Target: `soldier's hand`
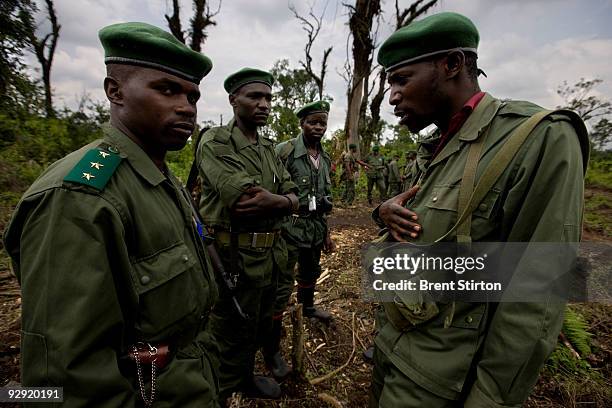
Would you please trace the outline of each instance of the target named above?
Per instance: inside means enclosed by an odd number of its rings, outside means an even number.
[[[384,202],[379,209],[379,215],[381,219],[389,229],[390,233],[395,240],[399,242],[408,242],[404,237],[408,237],[417,238],[419,233],[422,231],[422,227],[416,222],[418,218],[417,214],[410,210],[404,207],[405,203],[411,198],[415,196],[419,188],[417,185],[408,190]]]
[[[261,187],[256,186],[248,188],[245,192],[238,200],[234,206],[233,212],[238,216],[256,216],[268,213],[274,210],[283,209],[287,206],[287,200],[283,196],[272,193]]]

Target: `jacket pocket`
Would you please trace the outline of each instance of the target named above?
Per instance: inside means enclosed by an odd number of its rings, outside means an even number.
[[[139,310],[137,318],[137,325],[142,332],[148,334],[156,334],[190,314],[197,312],[198,306],[198,294],[204,296],[202,289],[203,282],[195,278],[199,275],[193,271],[197,261],[196,256],[191,253],[185,244],[181,242],[158,252],[151,256],[133,263],[133,280],[139,300]]]
[[[21,377],[23,386],[42,386],[48,384],[48,359],[46,339],[43,335],[31,332],[22,331],[21,346]]]

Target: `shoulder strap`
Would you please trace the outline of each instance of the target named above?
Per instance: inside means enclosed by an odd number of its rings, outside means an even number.
[[[471,242],[470,231],[472,213],[501,175],[514,157],[528,136],[533,130],[544,118],[553,113],[558,111],[544,110],[537,113],[525,121],[512,133],[484,171],[477,184],[473,187],[477,165],[479,160],[483,141],[474,142],[470,147],[463,177],[467,177],[467,182],[462,181],[459,196],[459,218],[452,228],[434,242],[439,242],[445,239],[454,231],[459,230],[456,238],[462,242]],[[463,224],[468,223],[467,229]]]
[[[278,154],[279,157],[283,163],[287,164],[287,161],[290,155],[294,150],[296,141],[296,139],[294,138],[282,143],[283,144],[279,145]]]
[[[99,191],[103,190],[122,161],[122,157],[111,147],[102,144],[94,149],[89,150],[64,178],[64,182],[70,182],[89,186],[94,188]]]

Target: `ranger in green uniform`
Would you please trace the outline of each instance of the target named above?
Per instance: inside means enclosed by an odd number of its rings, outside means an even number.
[[[454,13],[440,13],[411,24],[395,32],[381,46],[377,60],[388,72],[390,91],[389,101],[403,125],[415,133],[434,122],[439,130],[419,144],[417,163],[410,178],[413,188],[382,204],[373,216],[397,240],[426,244],[439,240],[454,242],[491,241],[508,242],[576,242],[580,240],[583,204],[583,178],[588,158],[588,142],[584,125],[574,113],[565,111],[540,118],[541,107],[528,102],[499,100],[479,90],[476,51],[479,39],[478,31],[468,18]],[[542,303],[451,303],[425,304],[385,303],[385,313],[379,316],[370,407],[521,407],[538,378],[538,373],[555,346],[563,319],[564,304],[549,300],[550,293],[543,292]],[[473,203],[474,210],[456,229],[452,229],[465,202],[464,196],[469,178],[477,185],[485,168],[499,168],[500,175],[479,203]],[[492,159],[509,140],[516,140],[515,130],[535,114],[536,125],[514,155],[508,155],[509,165],[501,166]],[[562,268],[551,258],[548,265],[551,269]]]
[[[211,319],[212,331],[220,347],[220,395],[223,400],[234,391],[243,391],[250,396],[276,398],[280,397],[280,388],[274,379],[253,375],[256,352],[270,334],[272,323],[272,313],[278,276],[287,263],[287,248],[280,232],[284,217],[297,209],[296,187],[274,150],[272,141],[258,134],[257,128],[265,125],[271,109],[271,89],[274,79],[268,72],[250,68],[245,68],[227,77],[224,83],[235,117],[225,126],[212,128],[203,135],[197,151],[197,159],[203,184],[200,209],[204,222],[216,241],[216,245],[225,269],[229,271],[236,286],[235,292],[229,291],[225,285],[220,285],[220,300],[215,307]],[[237,301],[245,316],[238,314],[233,298]]]
[[[401,183],[401,179],[398,162],[399,160],[399,155],[395,154],[392,160],[388,163],[388,168],[389,196],[393,197],[400,193]]]
[[[303,315],[319,319],[325,323],[330,323],[331,314],[314,306],[314,294],[316,282],[321,273],[320,260],[322,249],[333,251],[334,244],[330,236],[326,218],[332,210],[330,173],[331,163],[330,156],[322,149],[321,140],[327,128],[329,103],[325,101],[317,101],[306,105],[296,112],[303,132],[299,136],[276,146],[276,151],[294,181],[298,186],[299,212],[291,217],[284,225],[283,232],[288,248],[288,264],[280,276],[274,312],[274,333],[268,346],[264,351],[265,360],[274,375],[281,378],[287,375],[289,371],[279,351],[282,323],[282,316],[294,286],[294,267],[298,263],[298,291],[297,296],[298,302],[303,304]]]
[[[384,158],[380,153],[380,149],[379,145],[374,145],[372,148],[372,153],[366,157],[364,162],[369,166],[366,167],[367,185],[367,198],[370,205],[372,204],[372,191],[374,184],[379,192],[381,202],[385,200],[385,193],[386,189],[385,180],[385,172],[386,167]]]
[[[22,288],[22,386],[63,387],[64,407],[131,407],[152,406],[217,407],[216,350],[204,328],[217,295],[213,273],[195,223],[188,195],[164,162],[166,151],[183,149],[195,126],[199,82],[213,66],[207,57],[190,49],[163,30],[143,23],[124,23],[104,27],[99,34],[105,53],[107,72],[103,87],[111,104],[110,125],[104,129],[104,137],[54,163],[39,177],[22,198],[6,230],[5,243]]]
[[[406,153],[406,163],[403,169],[404,169],[401,176],[401,180],[402,186],[401,191],[407,191],[410,186],[410,180],[409,180],[413,165],[416,158],[416,152],[412,150],[407,152]]]
[[[357,169],[357,164],[356,153],[357,145],[352,143],[348,145],[349,151],[343,153],[342,162],[343,160],[343,169],[342,178],[344,181],[345,186],[342,198],[343,203],[348,206],[352,205],[355,198],[355,180]]]

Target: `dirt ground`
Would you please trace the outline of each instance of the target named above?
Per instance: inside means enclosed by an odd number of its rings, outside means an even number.
[[[304,367],[307,380],[322,379],[316,386],[303,379],[290,378],[282,384],[283,400],[276,402],[243,399],[239,396],[233,399],[232,407],[274,407],[299,408],[331,406],[356,408],[366,407],[372,367],[361,355],[373,342],[374,328],[373,305],[361,301],[361,273],[359,265],[359,251],[362,245],[376,237],[377,229],[370,219],[371,208],[363,202],[350,208],[336,208],[330,221],[332,235],[337,247],[334,253],[322,255],[322,275],[317,290],[316,303],[334,314],[334,325],[327,327],[307,319],[304,322]],[[10,273],[6,257],[1,257],[0,269],[0,387],[19,380],[20,291],[16,280]],[[593,341],[596,351],[589,361],[594,370],[602,370],[609,385],[610,363],[612,352],[612,318],[610,314],[612,307],[597,305],[597,309],[588,317],[590,327],[595,336]],[[573,397],[563,390],[563,378],[542,375],[526,407],[604,407],[599,402],[580,396]],[[285,336],[282,340],[286,359],[291,359],[293,329],[289,311],[284,318]],[[611,240],[599,231],[586,231],[585,238],[592,241]],[[289,309],[295,306],[295,293],[291,299]],[[259,360],[258,369],[265,373],[264,365]]]

